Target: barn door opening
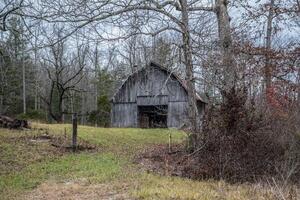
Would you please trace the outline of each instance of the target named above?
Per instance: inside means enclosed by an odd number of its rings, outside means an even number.
[[[144,128],[167,128],[167,120],[168,106],[166,105],[159,105],[157,106],[138,106],[138,111],[139,127]]]

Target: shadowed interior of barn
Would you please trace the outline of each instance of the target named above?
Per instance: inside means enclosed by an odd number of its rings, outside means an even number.
[[[181,127],[188,123],[188,100],[187,89],[184,81],[179,78],[176,74],[158,64],[152,62],[146,66],[136,71],[130,75],[116,92],[112,99],[111,124],[114,127],[131,127],[152,128]],[[197,94],[197,106],[200,117],[203,113],[205,104],[201,97]]]
[[[156,106],[138,106],[138,112],[139,126],[142,128],[165,128],[168,126],[167,125],[168,105],[158,105]]]

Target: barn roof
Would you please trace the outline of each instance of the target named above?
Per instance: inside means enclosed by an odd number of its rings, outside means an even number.
[[[186,81],[182,79],[175,73],[171,71],[167,68],[153,61],[151,61],[148,66],[151,66],[156,67],[165,72],[168,74],[169,74],[173,75],[176,79],[181,85],[185,90],[187,93],[187,85]],[[136,71],[127,77],[125,81],[122,84],[117,91],[113,96],[113,98],[122,87],[127,81],[130,77],[139,72],[143,70],[145,67],[142,68]],[[200,101],[204,103],[208,103],[204,100],[206,98],[201,97],[197,92],[196,97],[197,101]]]

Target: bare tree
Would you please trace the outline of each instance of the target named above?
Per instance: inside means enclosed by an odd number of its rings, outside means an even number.
[[[4,2],[2,3],[0,3],[0,31],[6,31],[7,29],[7,19],[8,19],[10,15],[12,15],[16,14],[16,11],[20,10],[23,6],[24,8],[24,0],[16,1],[10,1],[4,0]]]
[[[66,49],[66,43],[62,41],[52,46],[49,53],[48,57],[44,58],[46,66],[46,70],[50,83],[49,92],[46,92],[46,96],[41,96],[47,105],[49,113],[53,119],[59,123],[63,121],[63,114],[66,113],[64,104],[71,94],[72,91],[78,91],[77,84],[82,80],[83,76],[82,72],[85,66],[85,59],[87,52],[86,46],[82,45],[77,46],[76,51],[69,55],[67,54]],[[59,37],[60,32],[59,30],[58,37]]]

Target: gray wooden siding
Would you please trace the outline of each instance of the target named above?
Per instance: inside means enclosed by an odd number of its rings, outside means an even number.
[[[142,70],[137,73],[133,74],[122,86],[115,95],[112,102],[137,102],[137,96],[146,96],[165,95],[169,97],[169,101],[187,101],[187,94],[185,90],[175,78],[176,77],[170,76],[165,72],[156,67],[149,67]]]
[[[138,96],[137,99],[137,105],[139,106],[143,106],[160,105],[168,105],[168,96],[166,95],[160,95],[156,96]]]
[[[168,127],[180,127],[182,124],[187,122],[188,116],[187,110],[188,108],[188,103],[186,102],[169,102],[168,109]]]
[[[168,116],[167,123],[168,127],[178,127],[187,122],[188,118],[188,100],[186,91],[177,78],[161,68],[151,65],[135,73],[128,78],[112,99],[112,104],[111,123],[113,127],[138,127],[138,106],[163,105],[168,105]],[[203,111],[203,108],[199,104],[199,110]]]
[[[119,90],[118,90],[113,99],[113,102],[136,102],[136,90],[137,86],[136,79],[137,78],[133,77],[137,75],[135,74],[125,82]]]
[[[137,127],[138,124],[137,119],[137,105],[134,103],[117,103],[112,106],[111,119],[111,123],[113,127]]]

